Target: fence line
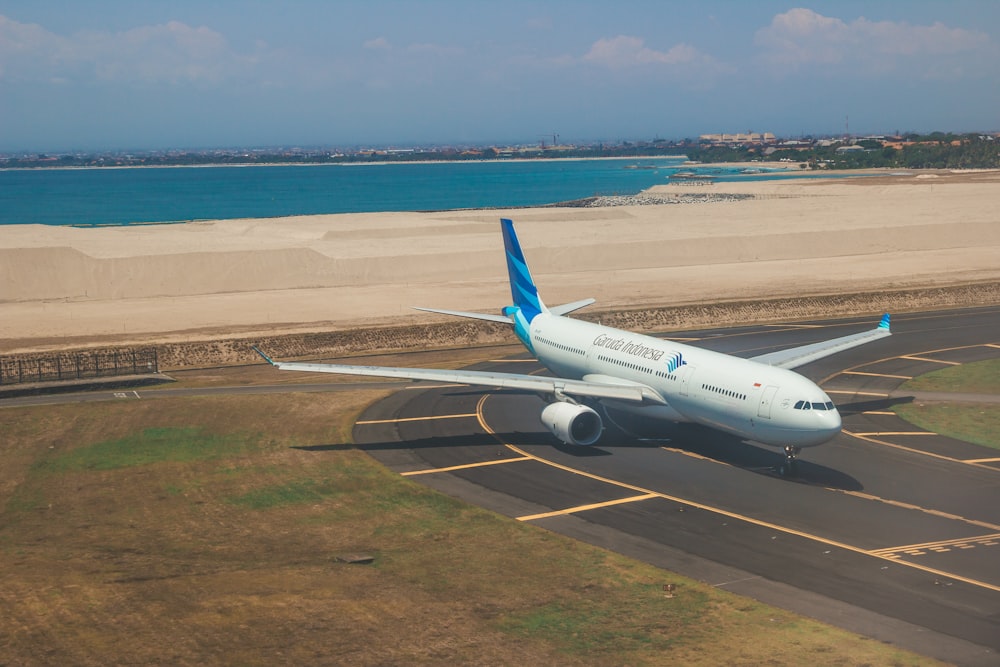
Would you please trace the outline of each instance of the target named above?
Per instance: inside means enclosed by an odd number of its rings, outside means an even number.
[[[0,357],[0,385],[74,380],[155,373],[159,373],[157,352],[155,348],[146,349],[124,349],[105,351],[65,353],[49,355],[35,355],[19,357]]]

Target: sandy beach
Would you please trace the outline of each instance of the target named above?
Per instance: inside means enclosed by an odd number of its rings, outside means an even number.
[[[1000,280],[1000,171],[964,173],[934,172],[856,178],[657,186],[647,193],[669,203],[591,208],[541,208],[509,210],[352,214],[100,228],[73,228],[26,225],[0,227],[0,354],[42,349],[62,339],[126,342],[193,339],[256,332],[301,331],[434,321],[435,317],[408,309],[414,305],[495,312],[510,300],[497,220],[512,217],[544,300],[552,304],[594,296],[603,308],[643,307],[747,299],[880,291]],[[697,195],[749,195],[747,199],[699,201]]]

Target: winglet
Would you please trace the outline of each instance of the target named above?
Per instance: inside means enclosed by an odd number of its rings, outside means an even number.
[[[890,313],[886,312],[883,316],[878,327],[878,329],[890,330],[890,322],[891,318]]]
[[[273,366],[276,365],[274,361],[269,356],[262,352],[259,348],[255,346],[251,346],[252,350],[256,352],[260,356],[269,364]]]

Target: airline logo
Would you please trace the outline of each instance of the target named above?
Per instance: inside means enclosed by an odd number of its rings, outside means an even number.
[[[666,362],[668,371],[669,373],[673,373],[680,367],[687,364],[680,352],[677,352],[667,358]]]

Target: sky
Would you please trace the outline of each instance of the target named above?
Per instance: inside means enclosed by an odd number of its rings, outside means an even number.
[[[288,146],[388,146],[534,143],[557,135],[560,142],[676,139],[720,132],[772,132],[780,136],[1000,130],[1000,3],[993,0],[821,0],[790,2],[766,0],[530,0],[339,0],[212,0],[88,0],[0,0],[0,151],[35,151]]]

